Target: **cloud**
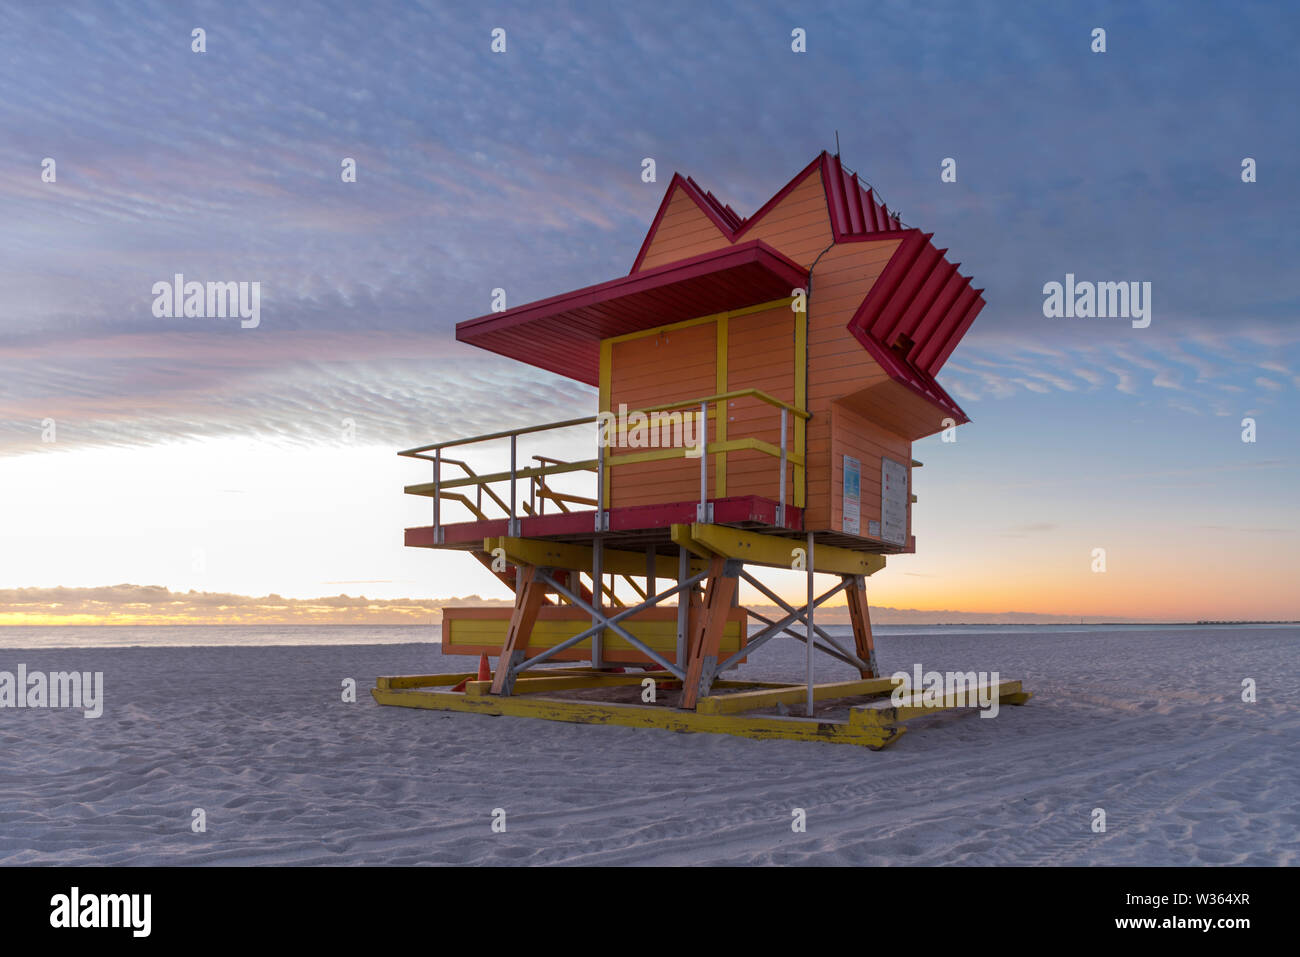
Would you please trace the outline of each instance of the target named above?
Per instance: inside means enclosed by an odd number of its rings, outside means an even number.
[[[1110,388],[1122,395],[1148,397],[1173,392],[1181,398],[1165,397],[1168,407],[1196,414],[1218,414],[1222,407],[1209,397],[1207,390],[1268,397],[1284,390],[1283,384],[1257,373],[1266,363],[1286,369],[1280,360],[1266,358],[1280,351],[1300,357],[1300,335],[1270,337],[1271,345],[1264,345],[1240,328],[1228,333],[1209,334],[1168,331],[1129,336],[1128,340],[1117,345],[1110,336],[1104,344],[1075,337],[1051,347],[996,333],[973,337],[962,343],[939,377],[943,382],[950,370],[962,376],[963,399],[978,401],[984,398],[1009,399],[1029,394],[1090,392]]]
[[[483,313],[496,286],[516,305],[625,273],[675,168],[743,212],[751,212],[830,140],[839,118],[860,111],[862,20],[845,6],[815,16],[816,74],[789,53],[786,14],[763,4],[584,5],[558,29],[552,12],[524,4],[509,8],[509,53],[488,51],[490,20],[471,6],[395,4],[378,17],[364,5],[328,1],[310,18],[288,5],[227,4],[207,12],[209,52],[190,53],[188,17],[161,0],[133,5],[131,16],[91,0],[66,15],[54,5],[17,5],[7,12],[6,35],[18,41],[0,64],[0,166],[15,172],[0,179],[0,452],[31,449],[44,418],[58,421],[60,442],[127,444],[250,432],[290,442],[334,441],[337,418],[361,415],[375,439],[400,445],[442,415],[459,428],[522,423],[525,405],[560,418],[592,405],[589,390],[520,367],[477,365],[452,343],[454,323]],[[1287,80],[1282,37],[1260,37],[1228,13],[1204,8],[1196,20],[1228,46],[1266,50],[1232,76],[1199,89],[1153,61],[1085,90],[1061,74],[1055,40],[1070,15],[1045,9],[1022,14],[1007,41],[1006,24],[978,5],[937,15],[886,2],[874,22],[873,102],[857,128],[842,130],[845,160],[963,262],[991,303],[955,356],[956,394],[970,402],[1084,391],[1196,393],[1187,377],[1266,402],[1300,361],[1288,239],[1267,257],[1236,193],[1220,188],[1209,163],[1161,151],[1210,127],[1276,155],[1295,155],[1296,131],[1283,109],[1255,96]],[[1080,276],[1151,276],[1160,290],[1150,336],[1119,324],[1043,323],[1041,281],[1068,270]],[[180,272],[194,279],[262,282],[264,327],[254,331],[151,316],[151,285]],[[1036,91],[1014,127],[977,137],[969,118],[1028,89]],[[955,138],[962,147],[960,191],[937,189],[918,173]],[[1130,24],[1130,43],[1155,42],[1165,22]],[[1271,185],[1271,209],[1295,199],[1291,177]],[[1243,223],[1206,247],[1204,222]],[[57,183],[40,181],[42,157],[58,160]],[[357,160],[357,182],[340,180],[341,158]],[[1151,109],[1166,118],[1161,138],[1148,137]],[[657,161],[657,182],[641,181],[643,158]],[[1034,156],[1032,164],[1004,164],[1005,155]],[[1114,141],[1141,143],[1136,152],[1109,149]],[[933,83],[911,83],[919,63]],[[1181,407],[1207,405],[1193,393]]]
[[[260,597],[195,591],[175,592],[160,586],[121,584],[101,587],[0,589],[0,625],[62,625],[301,624],[426,624],[441,617],[441,608],[451,605],[504,605],[510,602],[482,599],[478,596],[442,599],[370,599],[343,594],[309,599],[287,599],[275,594]]]
[[[1059,527],[1056,523],[1037,522],[1035,523],[1027,523],[1011,527],[1006,531],[1000,534],[1000,537],[1009,538],[1024,538],[1030,535],[1051,531]]]
[[[41,360],[23,350],[0,347],[0,372],[8,373],[0,393],[0,454],[109,445],[148,444],[199,437],[254,436],[287,444],[372,443],[406,447],[436,440],[492,432],[505,427],[561,420],[595,410],[595,391],[589,387],[457,344],[411,335],[324,335],[261,339],[234,332],[229,337],[199,336],[151,341],[135,337],[70,342],[59,361]],[[55,420],[55,444],[42,444],[43,422]]]

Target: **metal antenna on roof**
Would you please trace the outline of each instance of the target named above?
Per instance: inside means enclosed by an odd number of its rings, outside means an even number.
[[[836,128],[835,132],[836,146],[836,155],[837,159],[840,155],[840,148],[838,131]]]

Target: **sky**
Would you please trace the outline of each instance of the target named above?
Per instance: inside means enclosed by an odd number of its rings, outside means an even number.
[[[401,547],[403,527],[429,523],[429,501],[400,493],[428,471],[394,454],[402,448],[595,412],[594,389],[455,343],[454,323],[486,313],[495,287],[519,304],[626,274],[675,169],[748,215],[838,136],[841,155],[909,225],[923,227],[984,293],[988,305],[938,378],[973,418],[950,444],[934,437],[915,444],[916,554],[895,559],[870,584],[875,605],[1165,620],[1300,619],[1300,325],[1299,138],[1294,108],[1300,8],[1280,3],[464,3],[18,3],[0,7],[0,623],[32,620],[32,588],[118,601],[106,585],[304,600],[343,594],[390,602],[473,595],[506,598],[505,587],[464,555]],[[1044,285],[1071,273],[1081,280],[1151,282],[1152,323],[1044,317]],[[180,273],[190,279],[261,282],[260,321],[155,316],[153,285]],[[641,182],[643,158],[656,160],[657,183]],[[943,159],[956,160],[957,182],[941,182]],[[794,29],[806,31],[806,53],[790,49]],[[1242,182],[1243,159],[1255,160],[1256,182]],[[506,52],[491,51],[495,28],[505,29]],[[1106,52],[1092,52],[1094,29],[1105,29]],[[345,157],[356,161],[355,183],[340,176]],[[1095,548],[1106,549],[1106,572],[1093,571]]]

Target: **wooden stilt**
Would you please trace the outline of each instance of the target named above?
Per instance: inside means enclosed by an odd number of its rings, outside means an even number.
[[[588,603],[592,603],[592,593],[581,580],[581,573],[576,570],[556,570],[553,574],[561,581]]]
[[[878,677],[878,666],[876,660],[864,576],[845,576],[847,584],[845,592],[853,630],[857,657],[871,667],[859,670],[862,678]]]
[[[711,561],[703,603],[697,608],[692,606],[690,640],[688,650],[688,664],[679,707],[686,709],[694,709],[702,692],[702,677],[707,671],[710,675],[717,660],[719,643],[738,583],[738,576],[726,574],[726,559],[718,557]]]
[[[539,609],[545,600],[545,589],[535,566],[524,565],[518,567],[516,582],[516,595],[514,608],[491,687],[491,693],[497,695],[510,694],[513,684],[512,670],[524,658]]]

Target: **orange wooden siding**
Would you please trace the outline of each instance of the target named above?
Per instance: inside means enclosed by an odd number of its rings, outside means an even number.
[[[782,401],[795,404],[795,313],[783,302],[766,310],[610,341],[608,409],[617,415],[622,404],[628,411],[754,387]],[[700,465],[698,457],[619,465],[612,470],[610,504],[614,507],[698,500]],[[776,500],[779,495],[779,461],[759,451],[743,450],[726,453],[724,465],[725,487],[719,487],[717,454],[708,457],[708,497],[758,495]],[[726,439],[756,438],[780,447],[780,411],[756,398],[744,397],[728,401],[724,414]],[[719,441],[716,402],[710,406],[709,442]],[[718,367],[719,321],[726,324],[724,367]],[[787,419],[787,448],[796,451],[794,417]],[[793,467],[787,466],[787,501],[794,502]],[[645,449],[622,447],[613,451],[614,455],[634,454]],[[684,412],[698,412],[698,406]]]
[[[882,457],[887,457],[908,466],[909,490],[911,482],[911,443],[837,403],[831,409],[831,437],[830,528],[835,531],[843,531],[843,456],[848,455],[859,460],[861,467],[859,499],[860,535],[868,538],[869,522],[881,522],[882,494],[881,481]],[[912,511],[909,503],[907,511],[908,536],[910,540]]]
[[[806,528],[818,530],[841,527],[842,463],[833,459],[832,404],[856,393],[854,420],[878,431],[862,433],[898,460],[911,463],[910,442],[868,422],[862,413],[891,411],[911,423],[912,408],[893,408],[902,399],[885,374],[846,327],[902,241],[896,238],[834,245],[820,169],[815,169],[739,237],[742,241],[761,240],[813,271],[806,319],[808,340],[806,409],[812,414],[806,428],[807,480]],[[774,313],[733,319],[729,338],[727,389],[757,387],[787,401],[794,401],[793,369],[778,357],[793,354],[793,314],[784,326]],[[730,241],[679,186],[670,199],[639,268],[646,269],[727,246]],[[709,347],[701,342],[696,359],[682,367],[655,361],[656,350],[645,350],[643,369],[628,355],[623,374],[614,362],[612,406],[623,400],[636,409],[636,401],[619,395],[662,401],[716,390],[703,388]],[[698,461],[641,466],[638,479],[625,478],[616,505],[692,499],[698,496]],[[731,453],[726,464],[727,495],[760,494],[775,498],[778,477],[771,458],[756,452]],[[741,400],[728,409],[728,438],[751,435],[779,444],[779,420],[756,402]],[[879,450],[872,468],[863,463],[863,529],[868,521],[865,506],[874,494],[874,511],[879,512]],[[790,328],[789,350],[774,348]],[[654,494],[641,485],[651,481],[663,483]],[[795,450],[795,427],[791,424],[790,447]],[[874,493],[868,492],[868,481],[876,483]],[[710,489],[715,480],[710,463]]]
[[[616,416],[623,403],[629,412],[681,400],[710,396],[717,393],[717,326],[712,321],[611,342],[609,408]],[[699,496],[699,458],[686,458],[622,465],[611,470],[609,507],[618,507],[697,500]],[[613,456],[643,452],[651,449],[622,447],[610,449]],[[714,462],[708,462],[710,490],[714,483]]]
[[[835,527],[832,512],[832,488],[838,465],[831,460],[831,404],[845,394],[883,381],[888,378],[847,329],[847,324],[896,249],[899,240],[843,244],[826,253],[814,271],[809,302],[809,364],[808,407],[812,417],[806,430],[809,461],[807,527],[816,530]]]
[[[714,223],[679,185],[674,190],[638,271],[669,263],[730,245],[726,238]]]
[[[815,170],[739,238],[743,241],[762,240],[798,263],[808,267],[833,238],[820,173]],[[681,187],[676,187],[640,264],[641,271],[731,245],[730,241],[700,209]]]
[[[728,324],[727,373],[726,391],[757,388],[779,400],[795,404],[795,321],[804,322],[802,314],[797,315],[785,304],[771,310],[730,319]],[[779,461],[759,451],[743,450],[728,453],[726,465],[726,492],[728,496],[757,495],[776,500],[779,494]],[[746,397],[727,401],[726,415],[728,440],[755,438],[780,447],[780,410],[755,398]],[[787,448],[796,452],[794,417],[787,414]],[[787,465],[787,502],[793,503],[793,468]]]

